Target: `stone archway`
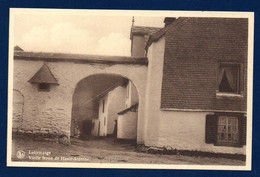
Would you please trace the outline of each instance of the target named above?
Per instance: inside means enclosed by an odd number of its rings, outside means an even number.
[[[78,82],[73,95],[72,105],[71,126],[71,130],[70,132],[72,137],[77,137],[86,138],[90,136],[114,136],[118,138],[125,139],[137,139],[137,129],[138,111],[139,95],[135,85],[128,79],[117,74],[94,74],[82,79]],[[119,116],[118,114],[119,112],[123,113]],[[103,104],[103,108],[99,107]],[[103,113],[99,110],[103,109]]]
[[[40,58],[36,60],[28,60],[25,56],[25,59],[15,60],[14,79],[14,88],[22,91],[24,98],[24,108],[22,129],[25,133],[29,132],[47,134],[53,134],[59,136],[65,136],[69,138],[71,134],[71,126],[74,122],[71,121],[73,102],[73,94],[79,82],[83,79],[92,75],[99,74],[112,74],[127,78],[133,82],[139,94],[139,102],[137,136],[137,143],[143,143],[144,137],[144,126],[145,118],[144,114],[145,104],[145,97],[147,77],[147,67],[146,63],[134,63],[136,62],[129,63],[125,62],[117,63],[99,62],[87,60],[87,61],[80,59],[60,59]],[[39,92],[36,84],[29,84],[28,80],[41,68],[44,63],[48,66],[53,75],[58,80],[58,85],[52,86],[48,92]]]

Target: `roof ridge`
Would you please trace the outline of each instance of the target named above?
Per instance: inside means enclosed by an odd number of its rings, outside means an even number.
[[[189,19],[191,18],[189,17],[180,17],[178,18],[168,25],[157,32],[151,35],[150,35],[145,47],[145,50],[147,50],[150,45],[155,41],[158,41],[166,32],[172,28],[176,27],[174,28],[176,28],[180,26],[180,24],[184,23]]]

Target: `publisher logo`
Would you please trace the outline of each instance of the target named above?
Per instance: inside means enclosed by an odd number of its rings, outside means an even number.
[[[25,158],[25,152],[23,150],[19,150],[19,152],[18,150],[16,154],[17,158],[21,159]]]

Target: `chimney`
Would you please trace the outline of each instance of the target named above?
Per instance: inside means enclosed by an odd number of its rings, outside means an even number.
[[[145,55],[145,43],[146,37],[148,34],[148,32],[144,30],[145,27],[132,26],[131,29],[130,40],[131,38],[131,56],[136,57],[144,57]]]
[[[166,17],[164,21],[165,25],[165,27],[172,23],[172,22],[176,20],[176,18],[170,17]]]

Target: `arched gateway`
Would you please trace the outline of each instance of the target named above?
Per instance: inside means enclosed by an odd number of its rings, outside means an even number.
[[[19,131],[26,133],[33,133],[54,134],[60,136],[65,136],[70,137],[71,133],[71,121],[73,101],[73,95],[78,83],[85,78],[93,75],[102,74],[106,75],[109,74],[120,76],[129,79],[136,87],[138,93],[139,99],[137,137],[137,142],[142,143],[143,141],[144,129],[144,120],[145,94],[147,75],[147,58],[122,57],[108,56],[74,55],[70,54],[46,53],[26,52],[22,51],[15,51],[14,56],[14,83],[13,87],[24,95],[24,100],[23,123]]]

